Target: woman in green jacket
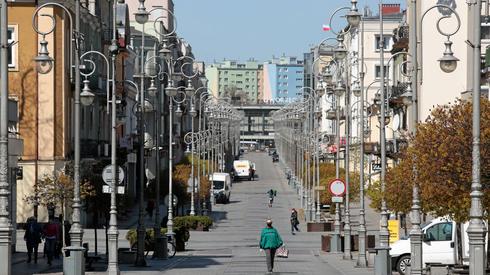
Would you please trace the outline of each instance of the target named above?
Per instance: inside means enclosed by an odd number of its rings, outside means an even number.
[[[268,272],[272,272],[274,265],[274,260],[276,249],[282,246],[283,242],[277,230],[272,227],[272,220],[268,219],[266,222],[266,227],[262,230],[259,245],[261,249],[265,250],[266,254],[266,259]]]

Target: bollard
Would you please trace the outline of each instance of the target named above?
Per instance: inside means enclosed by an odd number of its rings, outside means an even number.
[[[64,247],[65,252],[65,256],[63,258],[63,275],[85,275],[85,259],[84,255],[85,251],[85,248],[78,246],[70,246],[65,248]]]
[[[330,241],[331,253],[341,253],[341,240],[340,235],[334,232],[334,233],[331,234],[332,238],[331,236]]]
[[[391,269],[391,261],[389,251],[392,248],[386,247],[376,247],[375,250],[376,250],[375,263],[375,274],[378,275],[390,275],[392,274]]]

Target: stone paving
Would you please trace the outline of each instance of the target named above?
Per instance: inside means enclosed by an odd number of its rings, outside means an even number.
[[[259,251],[258,245],[260,230],[265,226],[265,220],[269,217],[273,219],[273,224],[279,231],[287,247],[291,251],[288,259],[277,258],[273,274],[326,274],[333,275],[374,274],[373,268],[355,268],[355,261],[346,261],[341,259],[341,255],[329,254],[320,251],[320,245],[321,233],[306,233],[305,223],[300,224],[301,231],[293,236],[290,231],[289,214],[292,207],[298,208],[299,202],[296,195],[288,185],[278,163],[272,163],[271,158],[264,153],[249,153],[244,155],[243,159],[249,159],[256,163],[257,171],[257,177],[255,181],[242,181],[233,184],[231,202],[224,205],[218,204],[213,207],[214,215],[218,220],[209,232],[191,232],[191,237],[186,247],[187,251],[176,255],[173,259],[162,261],[155,261],[148,258],[148,267],[140,268],[129,265],[120,265],[122,274],[173,274],[178,275],[195,274],[266,274],[265,254]],[[40,264],[44,269],[28,269],[29,265],[23,262],[14,265],[15,274],[60,274],[62,266],[56,265],[49,269],[44,262]],[[277,195],[272,208],[268,208],[266,191],[271,188],[277,189]],[[87,274],[104,274],[105,266],[96,266],[97,272],[87,272]],[[125,233],[121,232],[120,237],[120,247],[127,246],[127,241],[123,240]],[[99,251],[105,251],[101,244]]]

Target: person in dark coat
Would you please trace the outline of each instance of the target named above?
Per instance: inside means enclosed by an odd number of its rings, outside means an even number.
[[[38,253],[38,246],[41,242],[41,238],[42,232],[40,225],[37,222],[35,217],[29,217],[26,223],[24,238],[27,248],[27,252],[28,258],[27,263],[30,263],[32,258],[32,253],[34,253],[34,263],[37,263]]]
[[[291,231],[293,235],[295,230],[299,232],[298,226],[299,224],[298,215],[297,211],[293,208],[291,212],[290,223],[291,221]]]

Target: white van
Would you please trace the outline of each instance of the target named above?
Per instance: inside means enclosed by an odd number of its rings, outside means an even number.
[[[230,199],[231,191],[231,178],[229,174],[227,173],[213,173],[211,177],[212,186],[213,194],[214,197],[216,202],[229,203]]]
[[[426,225],[422,227],[423,237],[422,247],[423,255],[423,267],[425,267],[425,263],[439,263],[445,265],[455,265],[459,257],[457,248],[458,244],[456,243],[457,237],[456,222],[446,218],[436,218]],[[390,252],[392,265],[392,269],[397,271],[401,274],[404,275],[408,264],[410,263],[410,255],[411,249],[410,242],[410,238],[406,239],[398,240],[390,246]],[[469,223],[460,224],[463,239],[462,244],[463,264],[469,264],[469,243],[468,234],[466,233]]]
[[[249,181],[252,180],[252,176],[251,172],[252,164],[249,160],[236,160],[233,162],[234,174],[234,179],[240,179],[247,178]]]

